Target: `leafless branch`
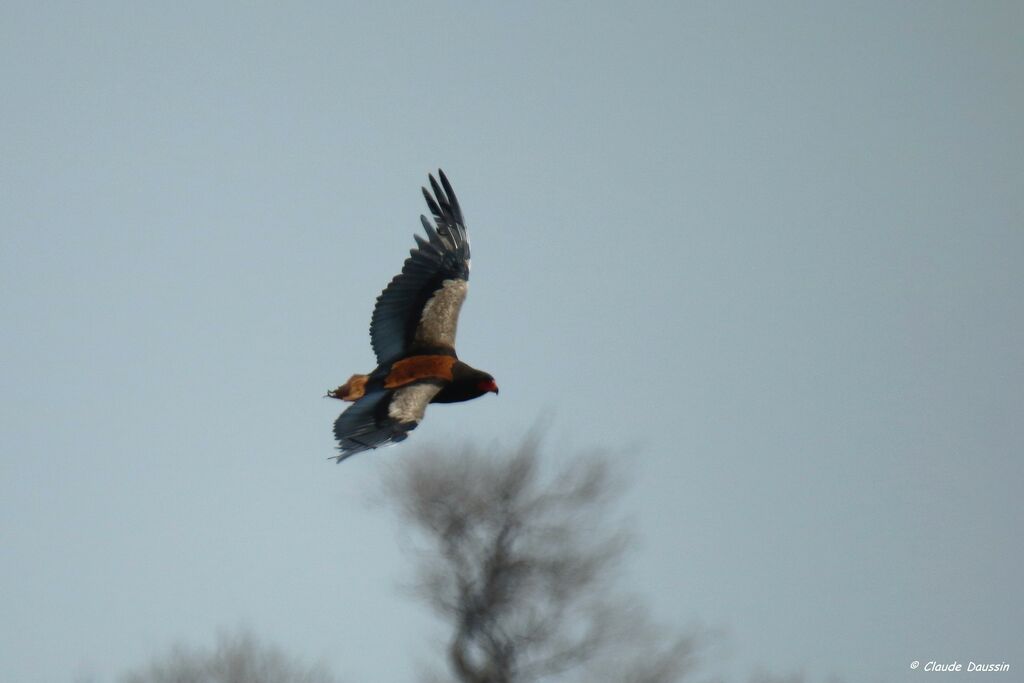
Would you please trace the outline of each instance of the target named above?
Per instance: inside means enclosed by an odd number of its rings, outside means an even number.
[[[620,524],[609,523],[610,508],[619,490],[605,460],[595,457],[578,458],[558,472],[547,476],[542,467],[539,438],[533,434],[509,453],[464,449],[460,452],[422,452],[404,462],[387,481],[387,497],[418,541],[417,593],[453,628],[447,652],[451,671],[460,683],[526,683],[585,675],[587,681],[614,680],[636,683],[666,683],[679,680],[691,667],[692,639],[667,636],[650,627],[642,608],[614,598],[613,579],[629,537]],[[611,673],[616,667],[601,662],[630,662],[628,669]]]
[[[147,666],[123,677],[123,683],[334,683],[335,679],[321,666],[306,666],[291,658],[275,647],[261,643],[254,635],[243,632],[238,634],[221,636],[215,648],[210,650],[176,646],[165,656],[155,659]]]

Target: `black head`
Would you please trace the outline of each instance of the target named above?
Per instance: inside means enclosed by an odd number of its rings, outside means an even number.
[[[482,376],[477,380],[477,389],[480,390],[481,394],[492,392],[498,395],[499,393],[499,389],[493,377],[487,373],[481,373]]]
[[[453,379],[436,396],[432,402],[441,403],[459,402],[473,399],[488,393],[499,393],[498,387],[492,375],[466,365],[460,361],[453,368]]]

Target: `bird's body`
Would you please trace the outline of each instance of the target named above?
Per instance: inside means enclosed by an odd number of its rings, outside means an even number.
[[[467,292],[470,263],[469,243],[460,207],[445,174],[439,171],[440,185],[430,176],[433,197],[424,187],[423,194],[434,218],[435,226],[421,216],[428,240],[416,235],[417,247],[412,250],[402,269],[378,298],[371,321],[370,334],[378,365],[370,374],[355,374],[343,385],[327,393],[329,397],[355,402],[335,421],[334,430],[339,449],[338,462],[356,453],[403,440],[421,422],[428,403],[448,403],[464,401],[498,390],[493,377],[458,360],[454,347],[459,313]]]

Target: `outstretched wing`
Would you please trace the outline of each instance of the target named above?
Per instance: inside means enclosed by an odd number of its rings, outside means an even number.
[[[392,390],[380,390],[368,393],[343,412],[335,422],[334,431],[340,453],[336,457],[338,463],[354,454],[404,440],[423,418],[427,405],[441,389],[441,382],[429,380],[408,385]]]
[[[370,326],[371,343],[379,365],[384,366],[401,357],[411,348],[454,350],[458,316],[467,291],[470,266],[470,247],[460,206],[444,173],[439,170],[440,186],[431,174],[429,178],[433,194],[423,187],[423,193],[434,220],[433,227],[425,216],[420,217],[428,239],[415,235],[417,247],[411,250],[400,274],[395,277],[377,299]]]

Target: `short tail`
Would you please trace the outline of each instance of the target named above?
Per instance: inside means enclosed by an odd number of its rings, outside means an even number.
[[[357,374],[353,374],[347,382],[336,389],[328,392],[325,396],[345,401],[355,401],[364,396],[369,375]]]

